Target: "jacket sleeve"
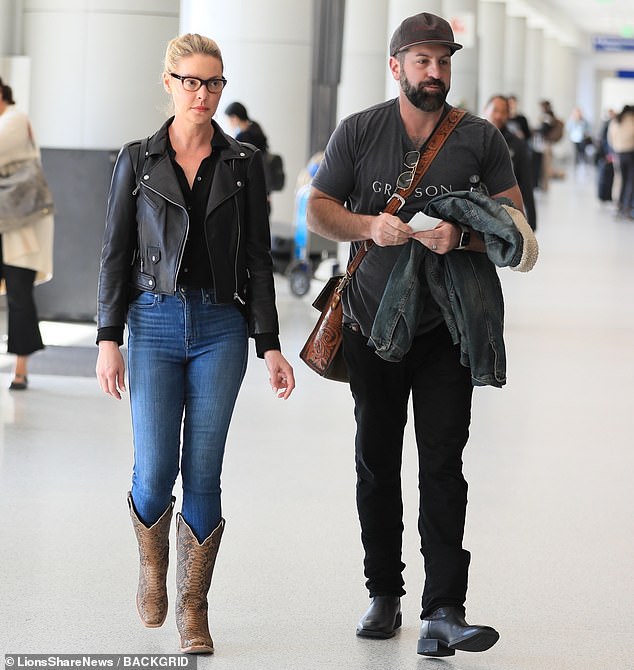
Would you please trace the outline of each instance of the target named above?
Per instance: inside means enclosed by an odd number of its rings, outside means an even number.
[[[98,306],[97,321],[100,334],[106,332],[112,333],[114,328],[119,329],[122,337],[128,307],[130,270],[137,244],[136,208],[135,185],[135,172],[128,144],[120,151],[114,169],[107,204],[106,221],[101,256],[98,289]]]
[[[279,349],[279,326],[277,312],[275,305],[275,292],[273,274],[273,266],[270,249],[271,244],[262,153],[256,150],[249,164],[247,176],[246,237],[246,256],[248,276],[247,303],[250,334],[255,337],[259,356],[267,349]]]
[[[503,204],[502,208],[508,213],[516,227],[522,236],[523,245],[522,248],[522,255],[519,262],[509,269],[519,272],[527,272],[532,270],[537,261],[539,253],[539,248],[537,240],[532,229],[528,223],[523,213],[514,207]]]

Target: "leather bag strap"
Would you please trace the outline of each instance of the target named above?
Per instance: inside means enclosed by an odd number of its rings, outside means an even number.
[[[141,142],[139,149],[139,153],[137,158],[137,162],[135,171],[135,175],[137,183],[141,177],[142,169],[144,167],[145,163],[149,138],[145,137]]]
[[[458,124],[465,114],[464,110],[456,108],[451,108],[441,123],[432,134],[427,143],[425,148],[420,156],[410,184],[407,188],[397,188],[388,201],[383,211],[390,214],[395,214],[401,209],[409,195],[413,192],[453,130]],[[346,272],[337,288],[338,293],[342,291],[349,282],[352,275],[357,269],[368,251],[374,244],[373,240],[366,240],[361,246],[348,266]]]

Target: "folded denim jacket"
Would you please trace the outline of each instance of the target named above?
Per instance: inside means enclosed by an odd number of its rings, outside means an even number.
[[[469,191],[458,191],[435,197],[424,208],[425,213],[436,218],[469,226],[483,235],[487,253],[454,250],[446,255],[435,255],[417,241],[411,240],[404,246],[391,273],[376,314],[369,343],[384,360],[398,362],[409,350],[417,329],[419,317],[424,307],[419,274],[424,273],[430,293],[439,305],[454,344],[460,344],[461,363],[470,368],[473,385],[503,386],[506,382],[506,357],[503,336],[504,302],[496,267],[509,267],[523,271],[531,270],[538,256],[537,242],[523,215],[506,199],[493,199],[481,193]]]

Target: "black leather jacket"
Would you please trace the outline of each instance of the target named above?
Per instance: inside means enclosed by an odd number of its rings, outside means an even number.
[[[128,142],[121,150],[115,165],[109,194],[98,289],[98,339],[120,339],[102,336],[103,329],[119,328],[122,335],[130,298],[136,290],[173,295],[188,232],[189,218],[179,185],[167,151],[167,130],[173,119],[169,119],[148,141],[146,159],[139,161],[141,141]],[[216,133],[223,133],[229,145],[220,149],[211,187],[204,227],[217,301],[221,303],[235,302],[247,316],[250,335],[257,338],[263,335],[268,344],[265,349],[280,349],[277,337],[279,331],[276,307],[263,167],[261,153],[250,145],[242,144],[224,134],[218,125],[212,121]],[[138,164],[139,176],[134,178]]]

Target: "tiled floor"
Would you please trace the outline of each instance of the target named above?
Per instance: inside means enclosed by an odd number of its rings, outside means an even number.
[[[468,614],[471,620],[497,626],[502,640],[485,654],[460,653],[447,660],[431,660],[416,656],[419,596],[423,576],[416,535],[416,464],[410,427],[404,463],[406,589],[403,629],[390,641],[361,640],[353,635],[357,619],[366,606],[354,496],[352,404],[346,386],[320,380],[299,362],[296,355],[316,315],[308,300],[291,296],[285,278],[277,281],[284,348],[296,366],[298,389],[286,404],[270,395],[263,363],[252,356],[229,438],[223,482],[226,529],[211,591],[211,621],[217,654],[199,660],[199,667],[233,670],[392,670],[435,668],[470,670],[625,670],[634,667],[634,395],[634,223],[617,220],[597,201],[592,169],[552,184],[549,194],[538,194],[540,262],[528,276],[501,271],[507,303],[508,385],[502,390],[477,388],[465,470],[470,483],[470,503],[465,543],[472,552]],[[125,502],[131,463],[128,403],[102,397],[93,378],[33,375],[28,393],[6,392],[9,374],[0,374],[0,652],[80,653],[175,652],[178,646],[172,612],[162,629],[147,630],[138,623],[134,605],[136,551]],[[58,324],[44,325],[47,342],[93,345],[92,327],[64,329]]]

